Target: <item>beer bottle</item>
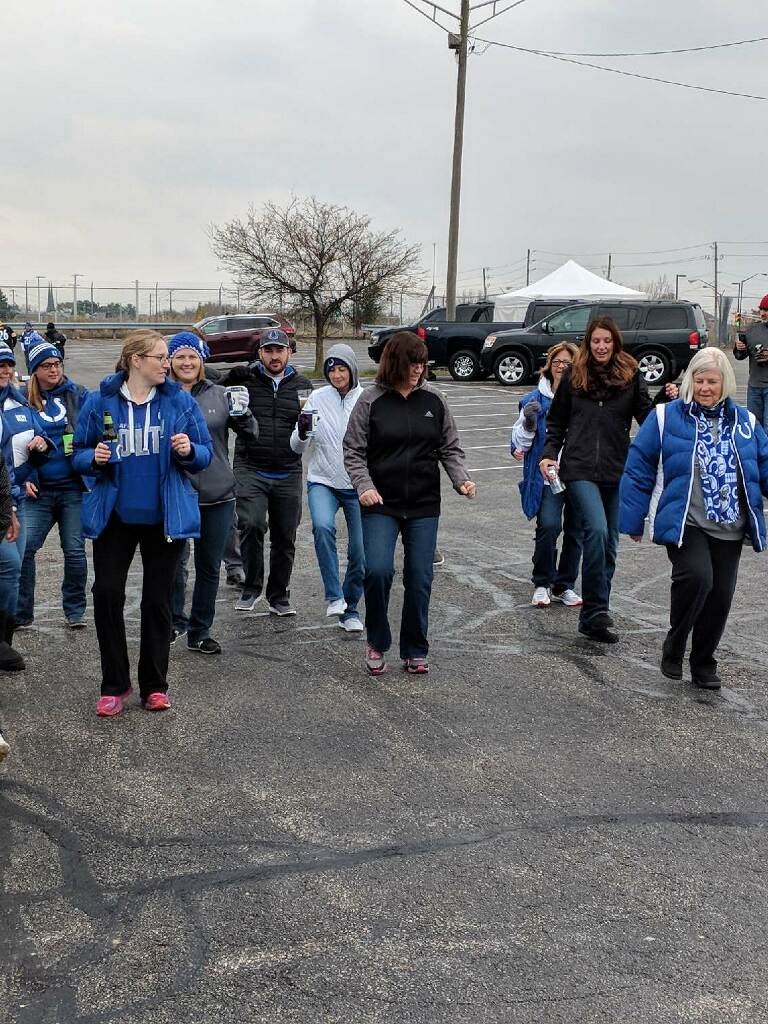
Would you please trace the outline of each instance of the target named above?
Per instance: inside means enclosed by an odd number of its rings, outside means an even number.
[[[103,417],[103,426],[102,441],[107,444],[118,441],[117,434],[110,411],[105,411]]]

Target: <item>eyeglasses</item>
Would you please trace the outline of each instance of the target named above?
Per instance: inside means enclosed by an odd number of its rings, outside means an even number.
[[[551,364],[552,367],[562,367],[564,368],[572,365],[572,361],[563,359],[554,359]]]
[[[55,360],[57,361],[52,361],[44,362],[39,365],[38,369],[49,370],[59,369],[62,366],[61,361]]]
[[[149,354],[145,354],[140,356],[142,358],[151,358],[157,360],[161,364],[170,364],[170,359],[167,354],[161,355]]]

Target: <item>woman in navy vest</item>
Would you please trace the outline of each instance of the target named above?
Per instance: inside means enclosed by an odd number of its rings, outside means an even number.
[[[693,684],[706,689],[718,689],[721,684],[715,656],[730,611],[744,539],[748,537],[756,551],[766,550],[766,533],[762,497],[768,494],[768,436],[753,414],[732,400],[736,387],[732,366],[722,350],[707,347],[695,355],[682,380],[679,400],[659,409],[645,421],[630,449],[620,488],[620,529],[638,543],[642,538],[646,515],[652,541],[665,545],[672,567],[669,629],[662,648],[661,672],[669,678],[680,679],[687,642],[691,635],[689,662]]]
[[[94,584],[92,588],[95,624],[101,653],[102,685],[95,712],[104,718],[120,714],[131,685],[123,612],[127,577],[137,546],[141,553],[144,570],[141,604],[140,649],[138,681],[142,705],[148,712],[169,709],[167,674],[171,633],[171,596],[177,564],[184,539],[200,536],[200,517],[197,495],[185,473],[202,471],[211,461],[212,441],[196,401],[167,377],[168,351],[164,337],[152,331],[136,331],[122,349],[117,372],[103,380],[98,390],[89,394],[82,408],[74,440],[74,468],[83,475],[95,474],[95,485],[83,498],[83,525],[85,537],[93,539]],[[114,426],[118,440],[104,440]]]
[[[566,490],[556,494],[543,479],[538,467],[546,437],[546,418],[554,396],[566,370],[570,368],[577,351],[575,344],[564,342],[549,348],[538,386],[519,401],[520,414],[512,429],[511,448],[514,458],[524,460],[522,480],[519,485],[523,510],[528,519],[536,518],[536,525],[532,579],[534,590],[531,605],[545,609],[553,601],[572,607],[581,607],[582,599],[574,590],[581,557],[581,527]],[[557,541],[562,531],[563,540],[559,563],[557,555]]]

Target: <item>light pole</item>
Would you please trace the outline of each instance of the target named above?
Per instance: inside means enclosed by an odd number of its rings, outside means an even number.
[[[462,0],[461,5],[459,36],[449,35],[449,48],[458,51],[458,65],[451,188],[448,247],[447,287],[446,296],[446,320],[451,321],[455,320],[460,203],[466,85],[470,2]]]
[[[741,315],[743,294],[743,285],[750,280],[758,276],[768,276],[768,274],[761,272],[757,272],[739,281],[731,282],[738,286],[738,297],[737,301],[738,307],[738,314]]]
[[[679,281],[682,277],[687,279],[687,275],[683,274],[675,274],[675,299],[677,300],[679,297]]]
[[[85,275],[78,273],[73,273],[73,320],[76,320],[78,315],[77,300],[77,278]]]
[[[37,287],[37,298],[38,318],[38,322],[42,322],[41,298],[40,287],[40,281],[46,275],[36,275]]]

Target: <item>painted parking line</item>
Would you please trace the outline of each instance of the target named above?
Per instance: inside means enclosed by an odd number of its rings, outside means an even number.
[[[508,449],[510,445],[506,444],[497,444],[493,445],[466,446],[464,448],[465,451],[483,450],[492,449]]]
[[[460,414],[459,416],[453,417],[457,420],[462,419],[491,418],[498,417],[508,417],[509,413],[507,412],[503,412],[499,413],[490,413]]]
[[[480,472],[501,471],[508,471],[522,468],[521,465],[515,464],[508,464],[510,465],[486,467],[470,467],[467,471],[471,474]]]
[[[499,430],[512,430],[512,425],[507,426],[499,425],[494,426],[480,427],[461,427],[461,435],[471,432],[498,431]]]

